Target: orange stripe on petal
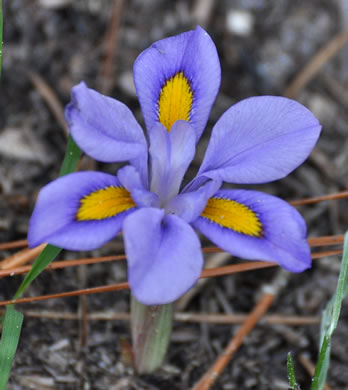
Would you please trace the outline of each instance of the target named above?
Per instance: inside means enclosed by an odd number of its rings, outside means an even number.
[[[136,206],[128,191],[122,187],[109,186],[109,187],[95,191],[84,197],[80,200],[80,206],[75,217],[79,221],[101,220],[113,217]]]
[[[184,120],[189,121],[193,102],[193,92],[189,82],[183,72],[179,72],[166,81],[162,88],[158,102],[158,109],[159,111],[158,118],[161,124],[169,131],[170,131],[173,124],[178,120]]]
[[[225,228],[231,229],[239,233],[255,237],[263,237],[263,227],[257,214],[252,209],[245,205],[232,200],[220,198],[213,198],[215,197],[209,199],[207,205],[203,211],[201,216]]]

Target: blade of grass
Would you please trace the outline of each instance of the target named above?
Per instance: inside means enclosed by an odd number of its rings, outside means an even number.
[[[289,352],[287,358],[287,365],[288,373],[289,385],[291,389],[292,390],[297,390],[299,389],[297,383],[295,375],[293,361],[292,357],[291,352]]]
[[[19,298],[22,293],[41,272],[55,259],[62,249],[51,245],[47,245],[45,249],[43,250],[34,263],[32,268],[23,281],[16,293],[14,299]],[[76,170],[77,165],[81,154],[81,151],[76,144],[70,134],[69,136],[66,153],[62,164],[59,176],[63,176]]]
[[[23,322],[23,315],[15,310],[12,305],[6,310],[0,346],[0,390],[5,390],[6,388],[11,367],[17,347],[20,335],[22,320]],[[30,284],[56,257],[62,249],[48,244],[46,247],[38,257],[34,263],[32,268],[23,281],[16,293],[13,299],[17,299]],[[60,172],[60,177],[71,172],[75,171],[81,154],[81,152],[73,140],[71,136],[69,136],[67,148]]]
[[[2,336],[0,344],[0,390],[6,390],[6,388],[12,364],[18,344],[20,334],[24,315],[15,310],[13,305],[7,307],[2,332]]]
[[[337,287],[335,295],[330,300],[323,313],[321,326],[320,345],[320,350],[319,357],[312,383],[311,390],[322,390],[325,384],[329,365],[330,351],[330,343],[331,337],[337,325],[341,309],[342,301],[348,294],[348,231],[345,235],[342,262]]]

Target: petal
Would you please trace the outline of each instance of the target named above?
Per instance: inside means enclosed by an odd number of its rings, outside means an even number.
[[[136,169],[132,166],[128,165],[118,170],[117,177],[122,185],[126,190],[130,192],[132,198],[138,207],[159,207],[160,205],[159,197],[154,193],[147,190],[142,183],[140,175]]]
[[[125,219],[123,228],[128,268],[128,277],[132,293],[140,303],[148,305],[166,304],[174,301],[188,291],[198,280],[203,264],[203,258],[200,243],[196,234],[188,224],[177,216],[171,215],[164,216],[164,210],[150,208],[144,208],[137,211]]]
[[[134,81],[147,129],[151,129],[159,120],[169,131],[176,120],[189,120],[195,130],[197,142],[206,125],[212,105],[219,89],[221,75],[219,61],[215,45],[208,34],[198,26],[195,30],[183,33],[179,35],[158,41],[140,54],[134,65]]]
[[[178,194],[182,180],[188,167],[193,159],[195,151],[195,134],[193,129],[189,122],[183,121],[176,121],[169,134],[161,123],[157,123],[149,132],[150,146],[149,151],[151,159],[151,183],[150,187],[151,191],[157,194],[161,201],[162,205],[166,204],[168,200]]]
[[[126,215],[135,210],[136,206],[128,191],[122,187],[118,179],[114,176],[98,172],[78,172],[61,177],[45,186],[40,192],[29,226],[28,237],[29,245],[32,247],[44,242],[71,250],[91,250],[99,247],[116,236],[121,229],[122,223]]]
[[[71,134],[77,144],[85,153],[98,161],[107,162],[137,161],[142,160],[141,166],[146,166],[147,152],[147,146],[144,134],[140,126],[127,106],[116,100],[98,93],[94,90],[88,88],[83,81],[72,89],[72,101],[66,106],[65,115]]]
[[[306,226],[302,217],[294,208],[284,201],[276,197],[256,191],[238,190],[220,190],[209,201],[201,216],[192,224],[195,227],[221,248],[234,255],[242,258],[277,262],[286,269],[295,272],[301,272],[311,266],[311,258],[310,249],[306,240]]]
[[[248,98],[233,106],[223,114],[215,126],[198,176],[202,175],[227,182],[252,184],[263,183],[283,178],[296,168],[308,157],[316,143],[320,133],[321,127],[318,121],[310,111],[295,101],[286,98],[269,96]]]
[[[193,221],[200,216],[204,209],[210,197],[212,197],[221,186],[221,181],[215,181],[209,180],[209,182],[203,185],[197,190],[189,192],[185,192],[178,195],[171,200],[166,208],[166,213],[171,214],[175,214],[189,223]]]

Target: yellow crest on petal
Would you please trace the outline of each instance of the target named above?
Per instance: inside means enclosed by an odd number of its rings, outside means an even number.
[[[158,118],[161,124],[169,131],[174,123],[178,120],[184,120],[189,121],[193,102],[193,92],[189,82],[182,71],[177,73],[166,81],[161,90],[158,102]]]
[[[109,186],[109,187],[92,192],[81,199],[79,208],[76,215],[76,220],[81,221],[100,220],[116,216],[116,215],[137,206],[127,190],[122,187]]]
[[[201,216],[225,228],[227,228],[239,233],[255,237],[263,237],[263,228],[257,214],[252,209],[245,205],[229,199],[218,198],[210,198]]]

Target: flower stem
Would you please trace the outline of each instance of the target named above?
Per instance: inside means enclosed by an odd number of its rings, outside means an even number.
[[[170,339],[172,327],[173,309],[172,304],[148,306],[138,302],[132,295],[131,304],[131,324],[133,347],[135,366],[137,372],[141,374],[152,372],[160,366],[164,359]]]

